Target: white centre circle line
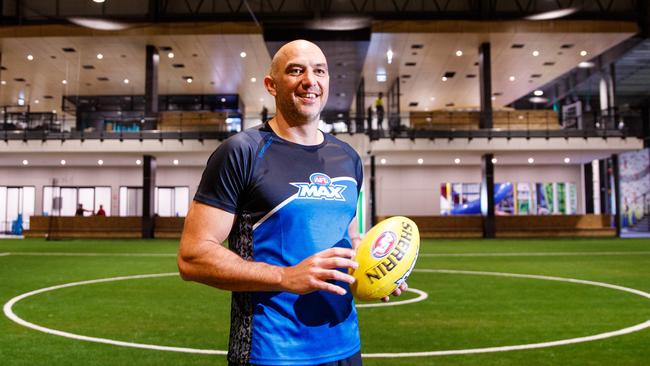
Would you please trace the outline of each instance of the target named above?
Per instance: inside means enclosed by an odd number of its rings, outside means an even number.
[[[12,308],[18,302],[28,297],[47,292],[69,287],[107,282],[173,276],[178,276],[178,272],[168,273],[128,276],[108,278],[69,283],[36,290],[14,297],[5,304],[3,308],[4,314],[11,320],[25,327],[46,333],[73,339],[127,347],[176,352],[206,354],[224,355],[228,352],[224,350],[201,349],[155,345],[126,342],[103,338],[85,336],[44,327],[26,321],[16,315]],[[550,347],[579,343],[604,339],[635,332],[650,327],[650,320],[630,327],[609,332],[583,337],[547,342],[496,347],[435,351],[388,353],[371,353],[361,354],[366,358],[422,357],[497,352]],[[650,294],[643,291],[606,283],[559,277],[493,272],[450,270],[416,269],[415,272],[497,276],[556,281],[603,287],[634,294],[650,300]],[[408,290],[420,295],[413,299],[384,304],[363,304],[358,307],[390,306],[421,301],[427,298],[427,293],[414,289]]]
[[[226,355],[227,351],[223,350],[201,349],[146,344],[121,341],[111,339],[81,335],[45,327],[29,322],[17,316],[13,311],[13,306],[20,301],[26,298],[40,294],[65,288],[79,286],[101,283],[139,279],[178,276],[178,272],[167,273],[124,276],[75,282],[53,286],[36,290],[14,297],[4,305],[3,309],[5,316],[16,323],[25,327],[42,332],[72,339],[127,347],[165,351],[189,353]],[[368,308],[373,307],[402,305],[422,301],[428,297],[427,293],[419,290],[410,288],[406,290],[418,294],[416,298],[400,301],[395,301],[386,303],[370,304],[360,304],[356,306]]]

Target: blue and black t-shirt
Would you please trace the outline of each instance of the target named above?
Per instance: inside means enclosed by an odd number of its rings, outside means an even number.
[[[348,228],[356,213],[356,205],[363,178],[361,158],[349,145],[326,133],[322,144],[311,146],[300,145],[282,139],[274,133],[267,123],[259,127],[246,130],[226,140],[211,156],[194,199],[237,215],[237,219],[229,237],[229,247],[244,259],[282,266],[292,266],[318,252],[335,246],[351,247]],[[231,332],[228,358],[231,363],[271,365],[319,364],[347,358],[360,350],[357,316],[348,284],[336,283],[349,291],[343,296],[323,291],[302,295],[286,292],[233,292],[231,312]]]

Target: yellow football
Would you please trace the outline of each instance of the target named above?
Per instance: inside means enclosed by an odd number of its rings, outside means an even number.
[[[355,259],[360,266],[355,270],[350,268],[349,273],[357,279],[351,286],[352,295],[361,300],[373,300],[380,299],[391,294],[400,284],[406,280],[414,267],[418,256],[420,240],[418,228],[414,222],[408,218],[401,216],[396,216],[387,219],[377,224],[368,232],[357,249]]]

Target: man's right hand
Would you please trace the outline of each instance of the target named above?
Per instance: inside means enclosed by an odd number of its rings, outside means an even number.
[[[316,291],[322,290],[345,296],[347,290],[332,283],[334,281],[340,281],[352,284],[355,280],[353,276],[338,270],[340,268],[350,268],[357,269],[358,263],[352,259],[355,253],[354,249],[336,247],[327,249],[307,258],[295,266],[283,268],[281,286],[287,291],[302,294],[307,294]]]

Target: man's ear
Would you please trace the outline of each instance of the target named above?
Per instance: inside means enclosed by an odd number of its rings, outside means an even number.
[[[275,97],[277,93],[276,88],[275,82],[271,76],[270,75],[266,75],[264,79],[264,85],[267,90],[271,95]]]

